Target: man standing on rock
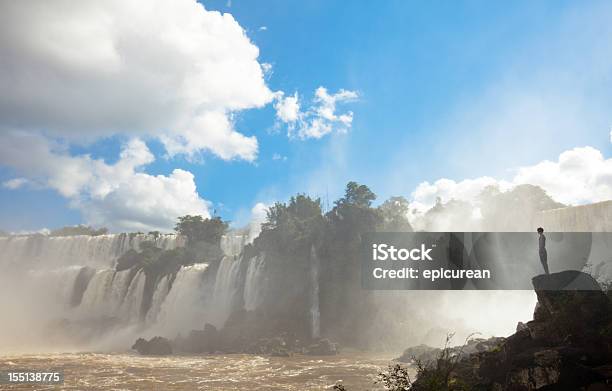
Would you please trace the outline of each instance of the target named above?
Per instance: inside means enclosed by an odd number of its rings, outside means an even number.
[[[546,239],[545,235],[544,234],[544,230],[541,226],[537,230],[537,232],[539,236],[539,257],[546,274],[549,274],[549,270],[547,260]]]

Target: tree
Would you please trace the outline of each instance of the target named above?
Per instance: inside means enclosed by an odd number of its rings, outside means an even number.
[[[359,185],[357,182],[351,181],[347,183],[345,191],[345,196],[337,201],[336,202],[337,207],[342,204],[350,204],[361,207],[370,207],[371,203],[376,199],[376,195],[365,185]]]
[[[333,230],[348,238],[358,238],[362,232],[375,231],[382,221],[380,213],[375,209],[371,208],[372,201],[376,199],[376,195],[365,185],[361,185],[352,181],[347,183],[344,196],[335,202],[335,206],[327,215]]]
[[[89,226],[81,225],[77,225],[75,226],[68,226],[57,229],[51,231],[50,236],[75,236],[82,235],[95,236],[104,235],[108,233],[108,229],[104,227],[97,229]]]
[[[262,225],[262,233],[260,236],[263,240],[269,243],[282,244],[286,249],[309,248],[321,233],[324,221],[323,220],[321,203],[320,199],[314,199],[303,194],[298,194],[290,199],[288,204],[281,203],[277,202],[267,210],[267,216],[266,220]]]
[[[389,364],[387,372],[380,372],[377,377],[378,377],[377,383],[382,383],[386,390],[393,391],[407,391],[412,390],[412,382],[407,368],[399,364]]]
[[[501,230],[512,231],[522,231],[536,229],[530,225],[537,212],[547,210],[565,207],[566,205],[554,201],[541,187],[528,184],[523,184],[515,187],[511,190],[502,193],[497,186],[490,186],[484,189],[480,195],[481,205],[481,212],[483,220],[483,229],[491,231]]]
[[[262,230],[272,230],[276,228],[280,227],[285,223],[288,216],[288,209],[286,204],[280,202],[276,202],[276,203],[266,210],[266,221],[262,225]]]
[[[194,245],[199,242],[206,242],[210,244],[219,245],[222,237],[226,232],[228,228],[228,222],[224,221],[219,217],[208,218],[204,219],[203,217],[198,215],[194,216],[188,215],[178,217],[178,221],[175,227],[175,231],[187,238],[187,244],[190,246]]]
[[[412,232],[413,230],[408,220],[407,215],[409,211],[409,202],[403,196],[398,196],[396,197],[392,197],[379,206],[378,208],[383,220],[383,228],[388,231],[399,232]]]

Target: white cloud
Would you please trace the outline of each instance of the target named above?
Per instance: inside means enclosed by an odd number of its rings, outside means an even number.
[[[267,26],[260,26],[259,29],[259,31],[266,31],[268,30]]]
[[[255,160],[257,153],[257,139],[239,133],[230,119],[233,112],[260,107],[272,101],[273,95],[266,85],[262,66],[258,61],[259,51],[231,15],[207,10],[194,0],[163,1],[110,0],[102,2],[78,1],[38,2],[34,1],[4,2],[0,3],[0,81],[3,91],[11,91],[0,97],[0,127],[30,131],[44,130],[50,134],[76,142],[121,133],[159,137],[166,144],[169,154],[185,153],[191,155],[207,150],[225,159]]]
[[[514,180],[515,184],[526,183],[537,185],[543,188],[557,201],[569,204],[582,204],[612,199],[612,159],[605,159],[600,151],[591,147],[581,147],[566,151],[561,154],[556,162],[544,161],[532,166],[519,168]]]
[[[154,176],[143,173],[135,173],[126,181],[119,182],[104,197],[92,197],[84,201],[77,201],[77,205],[81,208],[88,222],[100,226],[107,226],[115,229],[131,231],[145,231],[152,230],[171,231],[178,216],[189,214],[209,217],[209,203],[198,196],[193,174],[181,169],[176,169],[168,176],[159,175]]]
[[[209,204],[198,195],[192,173],[177,168],[168,176],[160,175],[154,176],[142,172],[144,166],[154,161],[154,157],[144,142],[138,139],[132,139],[123,146],[118,161],[113,164],[108,164],[99,159],[94,159],[87,155],[70,156],[63,145],[50,143],[45,137],[17,131],[0,134],[0,164],[18,169],[39,186],[52,188],[71,200],[71,205],[81,210],[88,224],[99,226],[106,226],[113,230],[171,230],[178,216],[186,214],[199,214],[207,217]]]
[[[352,125],[353,117],[353,112],[351,111],[339,114],[335,113],[337,104],[351,101],[359,98],[356,92],[342,89],[334,94],[330,94],[325,87],[320,87],[315,90],[315,95],[312,106],[304,112],[300,111],[300,104],[297,92],[292,96],[285,97],[282,92],[276,92],[276,102],[274,106],[276,110],[276,116],[282,122],[287,124],[290,138],[296,136],[301,139],[306,139],[313,138],[318,139],[335,131],[339,133],[343,133],[349,130]]]
[[[277,161],[285,161],[287,160],[287,156],[282,155],[278,153],[274,153],[272,157],[272,160]]]
[[[424,212],[435,205],[437,197],[443,202],[447,202],[452,199],[473,203],[484,188],[491,185],[497,185],[503,192],[519,184],[530,184],[540,186],[556,201],[571,205],[590,203],[612,199],[612,158],[605,158],[599,150],[591,147],[579,147],[561,153],[556,161],[543,161],[531,166],[520,167],[510,181],[496,179],[489,177],[481,177],[459,181],[443,178],[432,183],[424,182],[418,185],[412,195],[411,208],[418,212]]]
[[[28,184],[28,180],[25,178],[14,178],[3,182],[2,186],[8,189],[13,190],[20,188]]]
[[[272,76],[273,70],[273,65],[269,63],[261,63],[261,67],[265,78],[268,79]]]
[[[342,120],[342,116],[338,117],[335,113],[336,107],[336,103],[357,99],[358,95],[356,92],[341,89],[338,93],[330,95],[325,87],[318,87],[315,93],[315,102],[319,104],[319,105],[316,109],[318,116],[330,121],[340,121],[346,124],[347,120]],[[352,112],[349,112],[343,116],[350,116],[352,121]],[[347,122],[350,126],[350,121]]]
[[[450,179],[444,178],[438,179],[433,184],[427,181],[420,183],[412,194],[411,208],[418,212],[425,212],[436,204],[437,200],[445,203],[451,200],[456,200],[473,202],[485,187],[493,185],[498,185],[501,190],[506,190],[513,185],[505,181],[499,181],[490,177],[481,177],[473,179],[466,179],[458,182]]]
[[[300,107],[299,98],[297,92],[290,96],[284,97],[283,93],[279,91],[279,95],[275,104],[273,105],[276,110],[276,114],[277,118],[283,122],[292,124],[296,122],[300,117]]]

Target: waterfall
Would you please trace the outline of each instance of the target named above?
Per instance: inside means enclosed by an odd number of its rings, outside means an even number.
[[[204,274],[207,269],[208,264],[197,264],[189,266],[185,266],[180,269],[170,287],[170,276],[163,279],[158,285],[153,297],[153,304],[147,315],[156,333],[172,337],[179,333],[184,333],[194,329],[203,329],[206,318],[206,312],[204,292]]]
[[[248,235],[242,235],[231,233],[222,236],[220,244],[224,254],[230,256],[236,256],[240,255],[242,251],[248,240]]]
[[[94,236],[83,235],[64,237],[55,237],[40,235],[0,237],[0,265],[14,265],[41,268],[49,268],[66,267],[74,265],[87,265],[102,268],[113,268],[115,260],[130,249],[139,250],[141,243],[145,241],[153,241],[157,247],[164,249],[172,249],[183,245],[183,239],[173,234],[164,235],[128,234],[124,233]]]
[[[248,266],[245,279],[244,292],[244,308],[248,311],[252,311],[259,307],[262,303],[264,298],[263,294],[263,290],[265,286],[265,255],[262,254],[251,259]]]
[[[223,326],[230,314],[234,303],[234,299],[238,289],[238,276],[240,268],[240,261],[230,256],[225,256],[222,260],[217,271],[213,293],[213,297],[211,301],[209,322],[219,328]]]
[[[242,305],[246,311],[266,310],[271,285],[279,273],[271,269],[276,264],[269,254],[261,253],[251,257],[245,257],[244,247],[247,239],[245,235],[230,234],[223,236],[221,244],[225,255],[218,264],[199,264],[181,267],[175,274],[165,275],[154,284],[149,280],[146,286],[147,299],[151,300],[147,313],[142,313],[146,278],[144,271],[132,269],[117,272],[115,268],[118,257],[130,250],[139,250],[143,242],[150,240],[163,249],[172,249],[183,245],[183,239],[176,235],[119,234],[94,236],[54,237],[40,235],[0,237],[0,297],[4,315],[0,324],[0,336],[10,339],[27,325],[37,325],[37,335],[43,335],[48,324],[59,324],[64,330],[92,330],[88,335],[93,339],[120,341],[116,335],[124,335],[121,343],[134,337],[160,335],[171,338],[180,333],[184,335],[194,329],[201,330],[206,322],[222,328],[230,315]],[[323,266],[313,245],[306,263],[299,291],[304,307],[299,309],[306,316],[312,339],[321,337],[321,302],[319,282]],[[612,278],[612,235],[605,233],[593,233],[594,240],[589,259],[594,276],[604,282]],[[518,303],[512,315],[523,311],[530,312],[535,297],[528,291],[522,299],[512,299]],[[442,319],[447,319],[447,313],[463,311],[465,307],[450,301],[443,315],[435,315]],[[386,292],[376,295],[382,306],[391,305],[397,300]],[[408,303],[413,296],[428,298],[426,293],[402,292],[396,296]],[[505,331],[480,320],[469,327],[480,327],[500,333]],[[490,293],[476,292],[470,294],[474,303],[494,296]],[[442,293],[437,293],[431,297],[449,298]],[[398,322],[405,320],[398,314]]]
[[[156,323],[162,305],[167,296],[170,289],[170,285],[171,275],[167,275],[162,278],[158,283],[153,294],[151,302],[151,306],[145,317],[146,324],[152,324]]]
[[[34,290],[44,292],[44,296],[39,297],[47,306],[53,306],[59,312],[63,312],[69,309],[75,282],[81,270],[77,265],[72,267],[49,270],[29,270],[22,278],[23,280],[22,285],[25,290]]]
[[[310,308],[311,320],[311,332],[312,338],[316,338],[320,337],[320,319],[319,296],[319,264],[320,262],[315,249],[312,245],[310,258],[311,264],[310,272],[311,290],[310,302],[311,306]]]
[[[123,300],[122,300],[118,311],[121,318],[129,323],[136,323],[140,318],[140,311],[144,293],[145,281],[146,277],[144,272],[141,269],[130,282],[126,293]],[[116,274],[124,273],[123,271]],[[125,283],[120,285],[125,286]]]
[[[77,315],[81,318],[112,317],[116,316],[126,320],[131,319],[131,310],[138,312],[144,286],[144,273],[140,272],[132,278],[132,274],[130,270],[117,272],[113,269],[104,269],[96,272],[90,281],[83,295],[81,303],[77,309]]]

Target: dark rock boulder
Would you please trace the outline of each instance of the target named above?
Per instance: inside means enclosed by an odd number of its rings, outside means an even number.
[[[178,337],[174,340],[174,345],[181,351],[191,353],[213,353],[219,349],[219,333],[215,326],[206,323],[203,330],[192,330],[186,338]]]
[[[461,356],[498,349],[501,344],[505,341],[505,338],[499,337],[493,337],[488,339],[480,338],[472,338],[467,341],[465,345],[461,346],[447,347],[448,353],[447,351],[449,357]],[[425,364],[437,360],[442,352],[442,349],[422,344],[416,346],[407,348],[397,360],[397,361],[410,363],[416,362],[420,362]]]
[[[404,350],[401,356],[396,359],[398,361],[407,363],[411,363],[417,361],[425,362],[429,362],[437,359],[442,350],[442,349],[429,346],[430,345],[421,344],[419,345],[410,347]]]
[[[536,292],[549,291],[571,290],[576,291],[601,291],[601,288],[595,279],[590,275],[580,271],[570,270],[549,274],[538,275],[532,279],[532,283]]]
[[[323,338],[325,339],[321,339],[315,343],[310,345],[304,349],[304,354],[311,355],[334,355],[339,354],[339,348],[337,343],[333,343],[327,339]]]
[[[592,391],[612,389],[612,303],[609,297],[600,290],[597,284],[589,275],[574,270],[535,277],[533,283],[538,299],[533,321],[519,324],[516,333],[510,336],[495,349],[472,354],[457,362],[451,375],[457,383],[467,385],[469,389],[502,391],[561,390],[588,390]]]
[[[128,250],[128,251],[118,258],[117,263],[115,267],[116,271],[121,271],[129,269],[139,264],[143,261],[143,256],[137,251],[133,249]]]
[[[612,336],[612,303],[609,298],[599,287],[596,281],[589,274],[573,271],[566,271],[547,275],[541,275],[534,278],[533,283],[538,300],[538,304],[533,321],[526,323],[534,339],[540,341],[542,345],[560,345],[569,344],[585,346],[602,343],[609,343]],[[568,290],[568,286],[581,286],[583,290]],[[550,287],[563,286],[565,290],[551,290]],[[607,334],[609,338],[603,338]],[[608,349],[612,348],[608,344]]]
[[[270,338],[261,338],[253,342],[246,348],[245,352],[251,354],[258,354],[269,355],[279,357],[287,357],[292,356],[297,347],[300,342],[292,338],[287,334],[282,334],[281,336]]]
[[[290,343],[282,336],[278,337],[268,338],[260,338],[256,341],[252,342],[246,349],[246,352],[252,354],[261,354],[277,356],[281,356],[290,355]]]
[[[132,348],[142,355],[168,355],[172,354],[172,347],[170,341],[167,339],[162,337],[156,336],[148,341],[144,338],[140,338],[133,344]]]

